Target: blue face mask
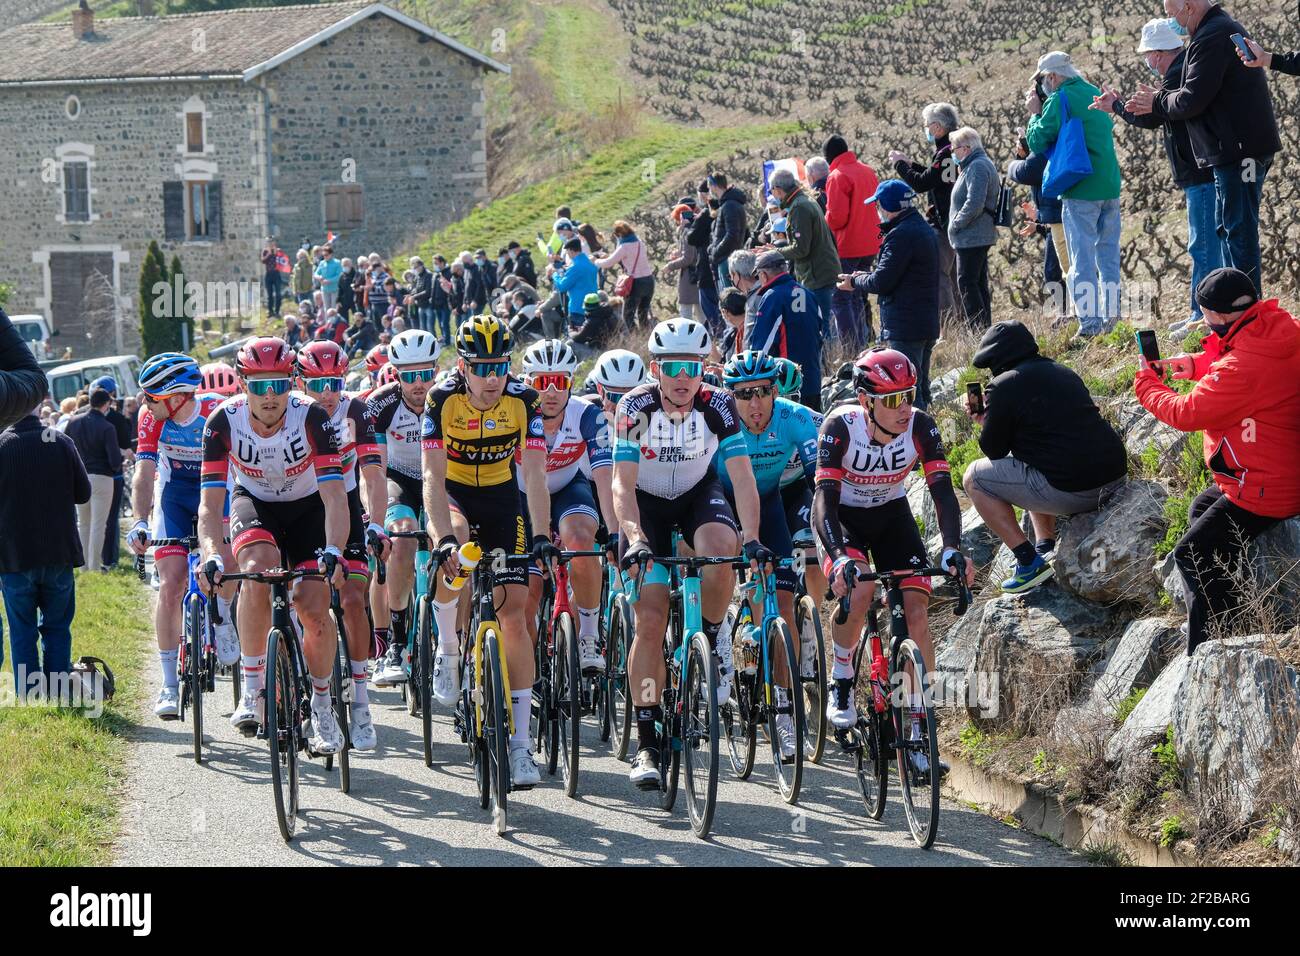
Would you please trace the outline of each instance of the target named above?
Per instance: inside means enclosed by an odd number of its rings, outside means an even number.
[[[1153,66],[1149,63],[1147,63],[1148,71],[1154,76],[1158,78],[1163,80],[1164,74],[1157,68]]]
[[[1184,37],[1188,35],[1188,31],[1186,27],[1179,23],[1176,18],[1170,18],[1170,26],[1174,33]]]
[[[926,133],[926,138],[928,143],[932,145],[936,144],[936,138],[932,131],[927,128]]]

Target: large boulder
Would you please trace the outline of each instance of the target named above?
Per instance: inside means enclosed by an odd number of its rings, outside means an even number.
[[[1267,807],[1267,791],[1278,783],[1265,777],[1289,760],[1300,726],[1300,675],[1293,667],[1267,653],[1267,648],[1254,638],[1207,641],[1196,648],[1172,712],[1173,741],[1190,795],[1218,822],[1238,826],[1258,818]]]
[[[1118,421],[1119,431],[1129,454],[1141,459],[1148,448],[1154,446],[1158,451],[1161,468],[1167,465],[1188,435],[1159,421],[1135,399],[1129,397],[1115,401],[1112,409]]]
[[[975,659],[979,644],[980,626],[983,610],[979,607],[973,607],[944,634],[935,636],[935,679],[947,692],[937,698],[945,702],[968,701],[966,681],[968,672]]]
[[[914,517],[920,518],[924,526],[924,533],[927,537],[934,534],[938,530],[937,512],[924,475],[921,471],[913,471],[905,481],[905,489],[910,509]]]
[[[1271,603],[1274,619],[1266,622],[1270,630],[1283,631],[1300,624],[1300,518],[1294,518],[1283,522],[1257,538],[1253,545],[1252,553],[1258,584]]]
[[[931,380],[931,409],[943,404],[949,403],[958,397],[957,384],[962,373],[962,369],[952,369],[935,379]]]
[[[1162,583],[1164,590],[1169,596],[1173,609],[1184,616],[1187,612],[1186,587],[1182,573],[1175,563],[1172,550],[1162,559],[1154,565],[1153,572]]]
[[[1000,540],[986,524],[973,506],[963,511],[960,538],[962,551],[973,560],[977,567],[983,567],[990,562],[1001,544]],[[943,547],[942,535],[939,530],[937,514],[931,506],[932,522],[926,523],[927,543],[927,552],[932,555],[941,555]]]
[[[1067,589],[1086,600],[1108,604],[1131,602],[1152,606],[1158,604],[1161,582],[1152,571],[1151,558],[1155,545],[1165,534],[1164,503],[1169,494],[1163,485],[1152,481],[1137,480],[1126,482],[1103,503],[1098,511],[1073,516],[1060,530],[1055,561],[1056,578]]]
[[[1107,743],[1106,758],[1109,763],[1118,764],[1127,763],[1135,758],[1149,756],[1150,746],[1164,738],[1171,722],[1175,703],[1180,694],[1183,681],[1191,659],[1185,654],[1179,654],[1162,669],[1142,699]]]

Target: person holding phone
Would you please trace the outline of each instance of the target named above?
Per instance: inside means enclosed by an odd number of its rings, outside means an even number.
[[[1201,352],[1152,362],[1142,357],[1134,385],[1138,401],[1160,421],[1184,432],[1203,431],[1203,454],[1214,483],[1194,500],[1189,511],[1190,527],[1174,549],[1174,560],[1183,577],[1188,607],[1188,654],[1205,639],[1227,632],[1240,602],[1241,581],[1230,570],[1241,566],[1248,542],[1285,519],[1300,514],[1300,323],[1274,300],[1260,301],[1250,277],[1238,269],[1222,268],[1208,275],[1195,290],[1211,333],[1203,342]],[[1164,374],[1197,383],[1188,395],[1180,395],[1162,381]]]
[[[1248,68],[1267,69],[1300,77],[1300,51],[1281,54],[1268,52],[1256,41],[1248,37],[1243,37],[1242,42],[1237,44],[1237,55]]]
[[[980,403],[968,392],[967,412],[981,428],[978,441],[985,456],[967,466],[962,485],[981,517],[1017,557],[1012,576],[1000,585],[1005,593],[1022,593],[1046,581],[1054,572],[1047,560],[1055,550],[1056,518],[1095,510],[1127,477],[1127,454],[1121,438],[1102,416],[1082,380],[1074,371],[1041,355],[1032,333],[1019,321],[997,322],[984,336],[973,359],[974,367],[991,370],[993,377]],[[1014,511],[1017,506],[1030,513],[1036,540],[1031,543],[1018,524]]]

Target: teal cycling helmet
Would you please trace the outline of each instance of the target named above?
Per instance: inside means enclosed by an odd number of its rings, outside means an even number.
[[[777,383],[780,396],[786,396],[801,393],[803,379],[801,367],[796,363],[787,358],[777,358]]]
[[[138,378],[140,389],[150,396],[156,398],[179,393],[197,391],[202,383],[202,375],[198,362],[191,357],[177,352],[165,352],[148,358],[141,368]]]
[[[741,383],[768,379],[776,380],[778,376],[777,361],[765,352],[751,350],[738,353],[730,358],[723,369],[724,380],[727,386],[733,386]]]

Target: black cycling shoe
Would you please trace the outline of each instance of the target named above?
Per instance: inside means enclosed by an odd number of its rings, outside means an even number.
[[[652,748],[644,748],[639,750],[633,760],[629,776],[630,781],[641,790],[656,790],[660,788],[661,776],[658,767],[659,755],[658,751]]]

